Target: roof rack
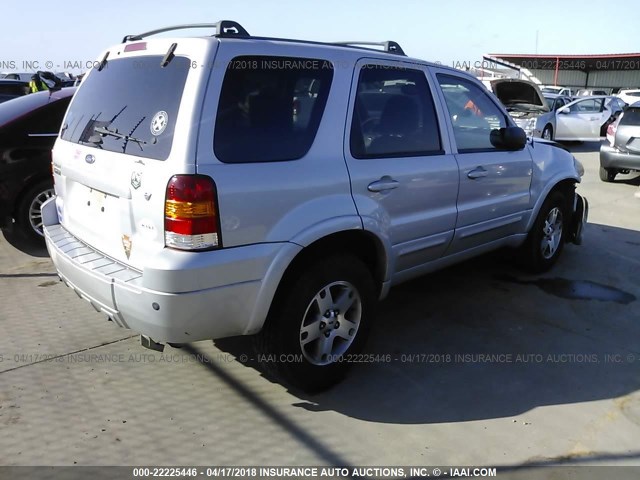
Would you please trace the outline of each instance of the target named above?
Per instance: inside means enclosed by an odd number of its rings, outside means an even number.
[[[377,42],[357,41],[350,41],[348,42],[331,42],[331,44],[349,46],[374,46],[383,47],[384,51],[386,52],[404,56],[406,56],[406,54],[398,43],[394,41]]]
[[[146,37],[174,30],[200,28],[211,28],[215,29],[215,36],[224,37],[250,37],[249,33],[237,22],[228,20],[223,20],[212,24],[186,24],[167,27],[139,34],[127,35],[123,38],[122,43],[141,40]]]
[[[177,25],[154,30],[140,34],[128,35],[123,38],[122,43],[133,41],[138,41],[150,36],[170,31],[183,29],[206,28],[215,29],[214,36],[221,37],[251,37],[246,29],[237,22],[230,20],[222,20],[218,22],[210,24],[205,23],[199,24],[191,24]],[[376,42],[358,41],[351,41],[347,42],[329,42],[328,44],[356,47],[364,48],[373,46],[382,47],[384,52],[405,56],[406,54],[397,42],[393,41]],[[308,43],[324,43],[322,42],[305,42]],[[268,37],[259,37],[263,39]]]

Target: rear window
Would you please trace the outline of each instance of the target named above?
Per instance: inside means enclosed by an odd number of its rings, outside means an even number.
[[[221,91],[214,134],[214,149],[216,157],[224,163],[244,163],[294,160],[303,157],[309,150],[315,138],[326,104],[333,76],[333,65],[325,60],[287,57],[243,56],[234,58],[227,67]]]
[[[62,139],[103,150],[124,153],[140,157],[164,160],[170,154],[177,115],[190,65],[189,58],[177,56],[165,67],[160,67],[163,56],[144,56],[140,57],[109,60],[102,71],[93,70],[84,81],[75,96],[63,126]]]
[[[628,108],[623,114],[620,120],[619,125],[640,126],[640,108]]]

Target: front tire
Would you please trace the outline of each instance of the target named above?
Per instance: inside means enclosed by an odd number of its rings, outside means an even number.
[[[552,141],[553,139],[553,129],[551,125],[546,125],[543,130],[542,134],[542,138],[546,140]]]
[[[31,242],[36,243],[43,243],[44,239],[41,207],[44,202],[53,197],[54,193],[54,187],[51,180],[44,180],[31,187],[22,197],[18,205],[16,213],[16,225],[20,233]]]
[[[550,193],[541,208],[522,249],[523,260],[527,269],[534,273],[541,273],[547,271],[555,264],[562,253],[569,224],[569,215],[565,197],[559,190]]]
[[[376,301],[374,284],[370,271],[358,258],[350,255],[336,255],[318,261],[290,275],[279,290],[262,332],[254,338],[260,366],[280,380],[309,393],[325,390],[342,380],[347,372],[349,356],[361,350],[367,338]]]
[[[605,182],[609,183],[614,181],[618,171],[614,169],[608,169],[601,166],[599,170],[599,176],[602,181]]]

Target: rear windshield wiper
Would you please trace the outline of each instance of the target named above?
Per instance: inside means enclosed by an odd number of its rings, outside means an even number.
[[[156,142],[148,142],[137,138],[130,135],[119,133],[117,129],[112,130],[106,127],[96,127],[93,131],[103,136],[113,136],[113,137],[125,140],[126,143],[130,141],[136,143],[140,145],[145,145]]]

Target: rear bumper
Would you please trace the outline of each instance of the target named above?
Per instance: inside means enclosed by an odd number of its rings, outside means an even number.
[[[43,206],[44,229],[47,248],[62,281],[81,297],[119,326],[131,329],[160,342],[184,343],[250,333],[250,327],[255,321],[256,309],[270,261],[278,252],[278,244],[250,246],[215,252],[201,252],[209,275],[220,278],[233,263],[231,256],[241,258],[259,257],[261,261],[253,263],[265,268],[243,269],[244,280],[238,282],[237,273],[232,284],[185,292],[165,292],[145,287],[144,274],[112,259],[93,249],[69,233],[54,219],[55,203],[51,200]],[[176,276],[185,276],[184,268],[176,272]],[[171,272],[164,272],[164,281],[171,277]],[[203,274],[200,267],[198,275]]]
[[[640,154],[628,153],[621,152],[614,148],[608,145],[602,145],[600,151],[600,163],[601,167],[606,168],[626,169],[633,170],[640,170]]]

